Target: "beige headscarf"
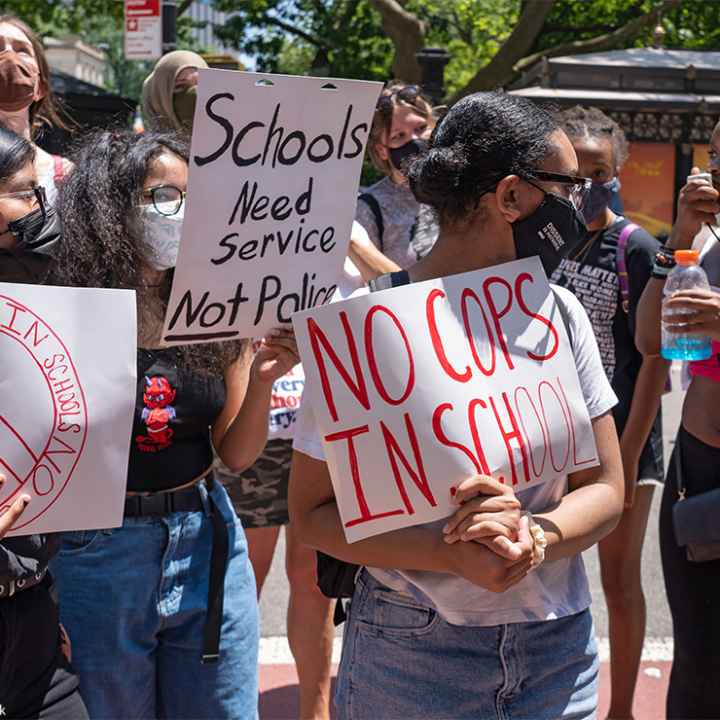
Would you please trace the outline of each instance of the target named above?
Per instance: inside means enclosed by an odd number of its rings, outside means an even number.
[[[165,55],[158,61],[150,75],[144,80],[142,95],[142,110],[143,118],[149,129],[155,131],[170,131],[183,132],[183,127],[176,115],[173,106],[173,94],[176,76],[184,69],[189,67],[208,68],[207,64],[201,56],[191,51],[174,51]]]

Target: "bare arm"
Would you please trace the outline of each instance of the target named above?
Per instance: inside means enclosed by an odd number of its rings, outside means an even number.
[[[592,421],[593,429],[600,463],[597,467],[571,474],[568,478],[568,492],[552,510],[532,515],[543,528],[548,542],[545,558],[550,561],[577,555],[595,544],[615,528],[623,509],[623,474],[618,439],[612,414],[608,412]]]
[[[625,480],[625,507],[632,506],[636,484],[639,459],[648,438],[661,404],[661,400],[668,374],[670,363],[661,357],[649,356],[643,359],[633,392],[628,418],[620,440],[620,444]]]
[[[351,237],[348,255],[360,272],[364,280],[368,282],[383,274],[391,272],[396,272],[401,269],[398,265],[388,258],[372,243],[364,243],[353,237]]]
[[[693,180],[682,188],[678,201],[678,215],[667,245],[673,249],[689,249],[704,223],[714,224],[716,213],[720,212],[720,205],[718,201],[718,191],[708,184]],[[637,309],[636,330],[635,340],[638,350],[644,355],[659,355],[661,343],[661,309],[663,298],[664,279],[651,278],[646,286]],[[694,167],[691,174],[697,174],[700,170]]]
[[[411,527],[382,534],[350,544],[346,542],[326,462],[314,459],[301,452],[294,451],[290,477],[289,500],[290,518],[302,542],[346,562],[383,568],[428,571],[459,575],[473,583],[495,592],[502,592],[521,580],[529,572],[532,546],[526,524],[520,531],[518,542],[514,544],[514,560],[505,559],[477,543],[462,543],[452,546],[444,542],[441,533],[421,527]]]
[[[227,398],[226,408],[213,429],[213,438],[218,455],[225,465],[232,471],[239,472],[251,466],[263,450],[267,441],[268,423],[273,383],[289,371],[299,362],[294,337],[291,331],[284,330],[263,342],[249,368],[246,360],[241,366],[236,362],[227,372],[225,377]],[[222,420],[227,423],[228,417],[232,418],[231,424],[221,425]]]

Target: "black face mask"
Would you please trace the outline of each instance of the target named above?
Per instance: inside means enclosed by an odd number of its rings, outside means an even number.
[[[562,260],[569,255],[582,241],[587,231],[582,214],[578,212],[570,201],[550,193],[546,193],[545,198],[536,211],[526,218],[513,223],[513,235],[517,260],[538,255],[549,279]]]
[[[53,207],[43,203],[40,207],[26,215],[8,224],[8,231],[14,235],[17,241],[17,249],[46,254],[52,254],[61,240],[62,228],[60,219]]]
[[[8,231],[14,235],[17,241],[16,247],[12,249],[0,249],[0,281],[36,284],[43,283],[52,265],[54,255],[58,248],[62,238],[62,229],[60,219],[53,207],[42,201],[40,207],[24,216],[8,224]]]
[[[414,138],[398,148],[393,148],[389,150],[389,155],[393,166],[400,172],[404,172],[404,166],[409,159],[427,150],[428,146],[428,140]]]

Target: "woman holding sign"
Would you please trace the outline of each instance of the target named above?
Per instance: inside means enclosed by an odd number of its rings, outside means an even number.
[[[51,719],[83,720],[87,715],[78,691],[78,679],[70,667],[67,637],[59,623],[59,613],[47,565],[59,547],[59,536],[49,534],[23,535],[3,538],[31,501],[31,495],[17,492],[17,478],[11,477],[11,488],[15,488],[15,496],[0,518],[0,704],[6,717],[41,717]],[[39,185],[35,164],[35,148],[28,140],[0,127],[0,282],[39,284],[44,283],[62,239],[57,215],[45,201],[44,189]],[[0,417],[13,417],[9,407],[4,409],[0,395]],[[0,474],[0,497],[7,478]],[[1,463],[4,473],[13,469]],[[5,431],[12,427],[5,422]]]
[[[54,567],[64,607],[64,621],[74,639],[76,661],[86,702],[92,717],[252,718],[256,716],[258,631],[255,588],[243,529],[221,484],[215,480],[213,446],[226,465],[238,471],[252,464],[265,445],[272,384],[298,362],[294,340],[290,332],[279,330],[261,344],[251,364],[247,347],[240,343],[159,348],[159,341],[180,240],[188,173],[186,145],[170,135],[102,132],[90,138],[79,153],[77,168],[63,187],[60,201],[68,246],[58,257],[55,279],[69,285],[137,289],[138,330],[136,411],[130,453],[124,523],[120,528],[66,534]]]
[[[597,706],[598,659],[589,607],[590,597],[581,554],[613,530],[623,509],[622,466],[611,409],[617,401],[605,374],[588,317],[579,302],[566,290],[555,288],[556,301],[569,333],[582,396],[591,421],[599,466],[559,476],[515,494],[510,485],[484,474],[470,477],[448,492],[459,508],[449,519],[381,534],[347,544],[322,446],[308,402],[303,404],[295,438],[295,454],[290,492],[291,518],[305,542],[330,555],[360,566],[346,629],[336,700],[340,718],[412,717],[574,719],[595,717]],[[434,130],[429,149],[409,166],[410,184],[418,201],[431,205],[439,214],[441,233],[431,252],[405,275],[394,275],[393,285],[439,278],[538,255],[548,276],[585,233],[580,210],[590,181],[578,176],[577,154],[556,119],[527,100],[502,94],[475,94],[458,102]]]

